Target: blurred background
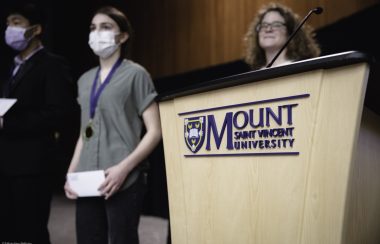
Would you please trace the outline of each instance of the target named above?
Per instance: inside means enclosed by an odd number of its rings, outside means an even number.
[[[97,64],[97,59],[92,53],[87,43],[91,18],[94,10],[103,5],[113,5],[123,10],[129,18],[135,31],[135,40],[133,46],[132,59],[145,67],[150,72],[159,93],[171,92],[177,89],[227,76],[250,71],[243,61],[244,46],[243,38],[251,21],[260,7],[270,1],[258,0],[104,0],[85,0],[41,1],[30,1],[38,4],[44,9],[48,20],[43,39],[46,47],[50,50],[65,57],[71,65],[74,82],[84,72]],[[316,36],[321,46],[323,55],[352,50],[362,51],[373,57],[374,61],[371,65],[371,72],[365,104],[375,112],[380,113],[379,99],[375,96],[380,93],[378,72],[380,53],[379,47],[380,41],[377,32],[380,21],[380,0],[284,0],[279,2],[289,6],[303,18],[311,9],[320,6],[325,10],[322,14],[311,16],[308,23],[316,29]],[[164,160],[162,143],[150,157],[151,165],[149,180],[149,189],[144,208],[145,214],[168,218],[168,207]],[[78,126],[73,125],[63,136],[57,147],[56,172],[57,176],[56,188],[58,192],[62,191],[64,177],[78,134]],[[6,26],[5,13],[8,6],[18,0],[2,0],[0,10],[1,17],[0,26],[1,35],[0,42],[0,78],[4,80],[13,60],[14,52],[4,43],[4,33]]]

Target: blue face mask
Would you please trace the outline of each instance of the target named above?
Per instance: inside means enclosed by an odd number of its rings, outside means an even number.
[[[20,27],[8,26],[5,32],[5,38],[7,45],[14,49],[14,50],[21,51],[25,49],[28,45],[31,38],[25,38],[25,33],[27,30],[26,28]]]

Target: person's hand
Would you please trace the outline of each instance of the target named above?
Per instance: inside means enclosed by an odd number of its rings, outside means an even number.
[[[128,172],[119,164],[116,165],[109,168],[105,171],[105,176],[106,176],[105,180],[101,185],[98,190],[104,195],[106,200],[112,196],[112,195],[118,191],[126,178],[128,174]]]
[[[76,199],[77,199],[78,196],[77,195],[71,188],[68,182],[66,180],[65,186],[64,184],[64,189],[66,197],[73,200]]]

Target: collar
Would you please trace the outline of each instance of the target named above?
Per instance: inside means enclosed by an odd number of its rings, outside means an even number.
[[[32,51],[25,59],[21,59],[19,55],[15,56],[14,61],[14,62],[16,66],[20,65],[24,63],[28,60],[39,51],[45,47],[42,45],[40,45],[40,46]]]

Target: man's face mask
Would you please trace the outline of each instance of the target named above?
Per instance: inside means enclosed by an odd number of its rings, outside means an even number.
[[[28,29],[28,28],[19,27],[13,26],[8,26],[5,32],[5,39],[8,46],[17,51],[21,51],[25,49],[28,45],[33,36],[32,36],[28,38],[25,37],[25,34]]]

